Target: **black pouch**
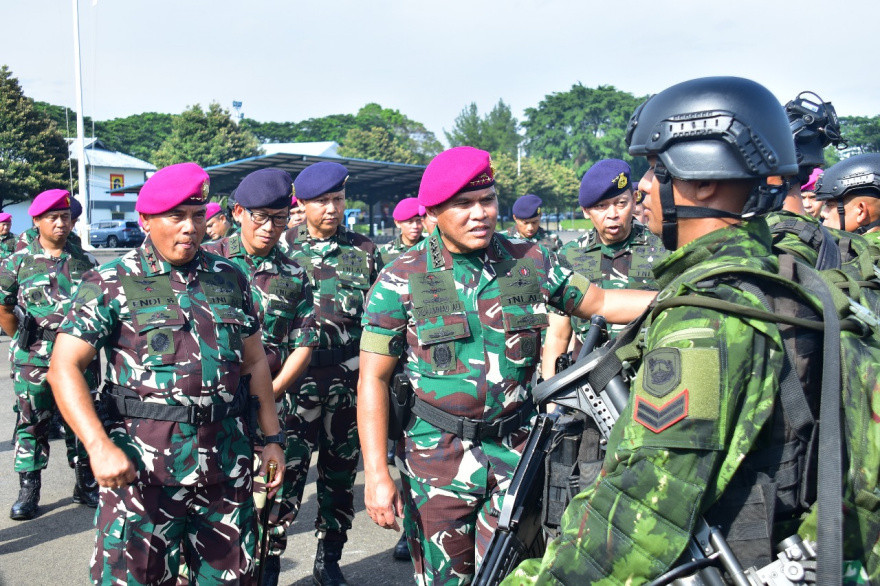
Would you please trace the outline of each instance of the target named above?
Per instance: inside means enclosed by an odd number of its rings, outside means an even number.
[[[18,321],[18,336],[17,343],[19,348],[24,351],[28,351],[30,347],[35,341],[36,325],[36,320],[20,306],[16,305],[12,311]]]
[[[404,430],[407,429],[410,423],[412,407],[414,402],[414,395],[411,383],[404,373],[399,373],[394,375],[392,383],[389,387],[389,405],[388,438],[393,441],[399,440],[403,435]]]

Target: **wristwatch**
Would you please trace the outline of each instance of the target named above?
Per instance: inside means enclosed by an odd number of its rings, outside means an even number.
[[[278,444],[283,448],[286,443],[286,434],[282,431],[278,433],[273,435],[268,435],[264,437],[264,445],[272,443]]]

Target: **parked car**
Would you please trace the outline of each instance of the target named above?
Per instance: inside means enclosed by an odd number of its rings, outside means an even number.
[[[114,220],[93,222],[90,227],[90,242],[93,247],[105,246],[109,248],[114,248],[120,246],[139,246],[145,239],[145,235],[136,221]]]

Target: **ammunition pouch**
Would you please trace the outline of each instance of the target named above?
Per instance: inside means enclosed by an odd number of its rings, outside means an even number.
[[[319,348],[314,349],[312,353],[309,365],[311,367],[326,367],[340,364],[359,354],[359,341],[351,341],[341,346],[323,349]]]
[[[389,387],[389,405],[388,436],[389,440],[398,441],[403,435],[404,430],[408,428],[410,423],[413,404],[415,399],[411,383],[404,373],[398,373],[394,375],[392,383]]]
[[[101,391],[100,400],[104,405],[111,420],[117,421],[124,418],[144,419],[201,425],[219,421],[229,417],[244,417],[250,408],[249,391],[249,376],[244,376],[240,382],[233,400],[229,402],[209,405],[172,405],[143,401],[134,390],[106,381]]]
[[[435,427],[469,441],[475,441],[489,439],[499,439],[504,437],[523,426],[533,415],[535,407],[531,398],[527,399],[516,412],[506,417],[497,418],[492,420],[480,420],[452,415],[422,400],[414,394],[413,399],[412,412]]]

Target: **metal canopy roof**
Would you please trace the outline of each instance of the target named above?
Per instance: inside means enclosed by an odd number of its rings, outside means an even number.
[[[294,178],[306,167],[319,161],[329,161],[343,164],[349,171],[346,193],[348,198],[364,200],[371,203],[381,199],[397,199],[416,195],[425,166],[344,158],[278,153],[248,158],[206,168],[211,180],[211,193],[232,193],[244,176],[255,170],[272,167],[284,169]],[[143,184],[127,187],[114,193],[138,193]]]

